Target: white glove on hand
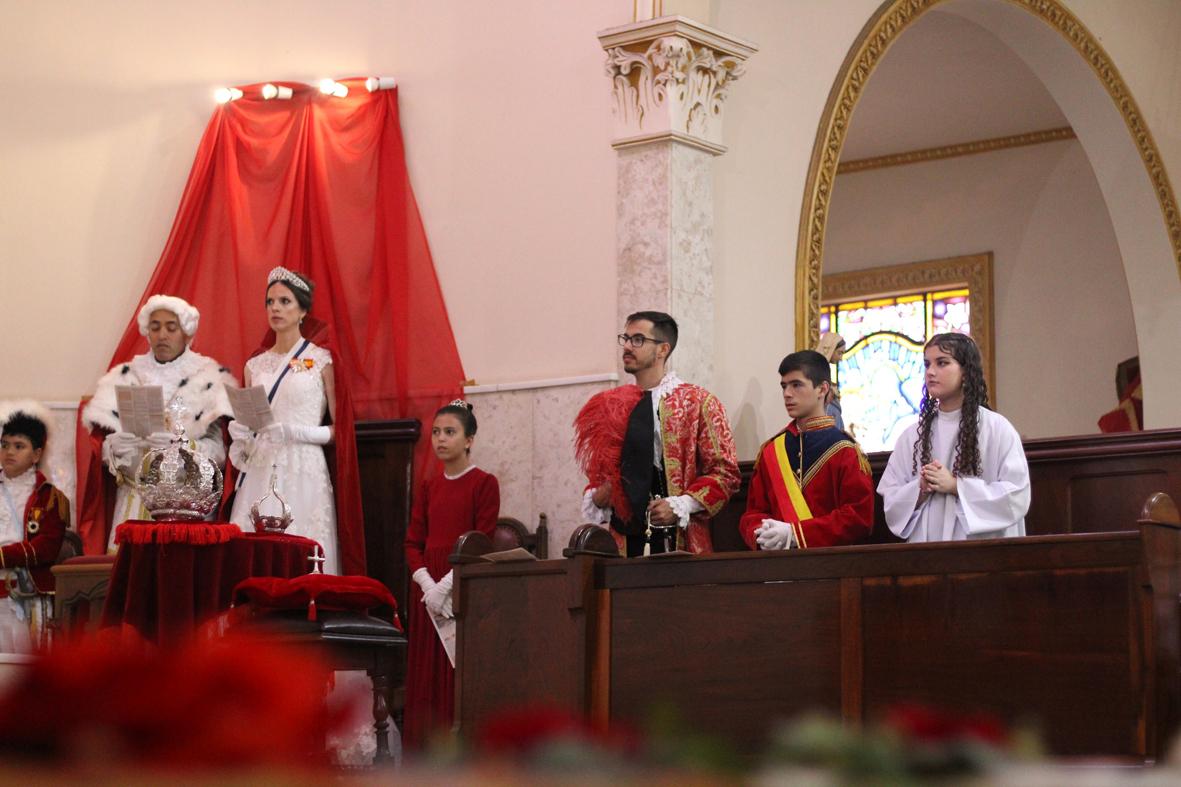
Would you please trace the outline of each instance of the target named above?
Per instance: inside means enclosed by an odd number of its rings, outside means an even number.
[[[146,445],[145,441],[132,433],[119,431],[106,436],[105,445],[112,463],[116,467],[123,469],[133,468],[141,458]]]
[[[436,583],[430,576],[428,569],[424,567],[418,569],[412,574],[412,578],[420,587],[424,596],[430,589],[434,587]]]
[[[318,445],[324,445],[330,442],[332,438],[332,431],[330,426],[310,426],[275,422],[259,431],[259,437],[276,444],[285,444],[302,443]]]
[[[166,448],[174,441],[174,435],[166,432],[154,432],[146,438],[147,445],[149,450],[157,450]]]
[[[235,441],[246,440],[254,440],[254,432],[248,427],[236,420],[231,420],[228,425],[228,431],[231,439]]]
[[[789,549],[795,546],[795,538],[792,526],[788,523],[773,519],[767,518],[762,520],[762,524],[755,531],[756,540],[761,550],[780,550]]]
[[[254,433],[246,426],[235,420],[229,423],[228,430],[232,441],[229,450],[229,457],[232,464],[239,469],[246,469],[255,450],[256,440]]]
[[[430,612],[435,615],[446,618],[453,618],[453,612],[451,599],[452,577],[452,572],[448,572],[443,578],[424,594],[424,602]]]

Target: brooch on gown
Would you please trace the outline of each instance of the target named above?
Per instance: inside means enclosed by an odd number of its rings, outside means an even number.
[[[297,373],[311,370],[314,368],[315,364],[314,360],[310,358],[299,359],[294,357],[289,363],[290,370]]]

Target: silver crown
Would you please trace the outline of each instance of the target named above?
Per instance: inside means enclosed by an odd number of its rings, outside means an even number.
[[[282,266],[277,266],[270,271],[267,282],[268,287],[278,281],[281,281],[304,291],[310,293],[310,289],[307,283],[293,272]]]
[[[148,451],[141,462],[135,482],[135,487],[145,507],[154,520],[177,521],[200,521],[215,510],[220,501],[223,483],[222,471],[185,434],[182,416],[184,408],[178,397],[169,408],[173,440],[165,447]]]
[[[263,533],[283,533],[289,527],[293,520],[293,516],[290,507],[277,490],[277,468],[272,466],[269,491],[261,498],[252,504],[250,511],[250,517],[256,532]],[[260,509],[267,498],[274,498],[280,506],[281,514],[277,516],[260,514]]]

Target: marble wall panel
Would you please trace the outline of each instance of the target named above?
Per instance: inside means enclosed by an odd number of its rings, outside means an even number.
[[[670,309],[670,184],[671,142],[657,142],[618,151],[617,228],[618,281],[617,288],[617,304],[618,324],[622,327],[628,314],[647,309],[666,311]],[[623,373],[621,364],[617,371]]]
[[[550,537],[548,546],[550,557],[559,557],[574,528],[581,524],[580,503],[585,480],[575,463],[573,447],[573,419],[590,395],[613,385],[607,382],[511,391],[468,394],[479,420],[479,435],[473,456],[482,468],[498,476],[501,492],[501,515],[516,517],[534,531],[541,513],[547,514]]]
[[[532,482],[533,452],[533,391],[518,391],[471,394],[465,397],[472,403],[478,424],[477,438],[474,444],[472,456],[477,465],[496,476],[500,484],[501,504],[501,515],[517,518],[533,529],[536,524],[533,513]]]
[[[582,523],[581,502],[586,480],[575,462],[573,421],[581,407],[595,393],[611,386],[611,382],[537,389],[534,393],[533,490],[535,515],[544,512],[549,516],[549,555],[557,558],[568,543],[571,532]]]
[[[670,311],[678,320],[680,331],[675,367],[684,379],[709,387],[713,380],[714,334],[714,313],[712,247],[713,224],[712,169],[713,154],[688,145],[671,142],[671,204],[669,272],[670,286]]]

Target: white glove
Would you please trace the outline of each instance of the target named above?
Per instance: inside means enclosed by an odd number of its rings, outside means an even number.
[[[452,572],[449,572],[424,595],[424,602],[430,612],[436,616],[448,618],[453,617],[451,597],[452,581]]]
[[[132,468],[137,464],[142,456],[146,442],[132,433],[119,431],[106,436],[105,445],[113,466],[124,470]]]
[[[436,583],[431,577],[427,568],[423,567],[418,569],[412,574],[412,578],[420,587],[424,596],[430,589],[434,587]]]
[[[147,445],[149,450],[157,450],[166,448],[175,440],[174,435],[166,432],[154,432],[146,438]]]
[[[259,433],[259,437],[276,444],[287,444],[302,443],[318,445],[324,445],[332,441],[332,431],[330,426],[309,426],[276,422],[262,429]]]
[[[789,549],[795,546],[794,528],[788,523],[773,519],[767,518],[762,520],[762,524],[755,531],[756,540],[761,550],[780,550]]]
[[[245,469],[249,464],[255,449],[256,443],[255,433],[235,419],[229,423],[228,428],[232,441],[229,450],[229,457],[232,464],[239,469]]]
[[[248,427],[236,420],[231,420],[228,425],[228,431],[231,439],[235,441],[246,440],[254,440],[254,432]]]

